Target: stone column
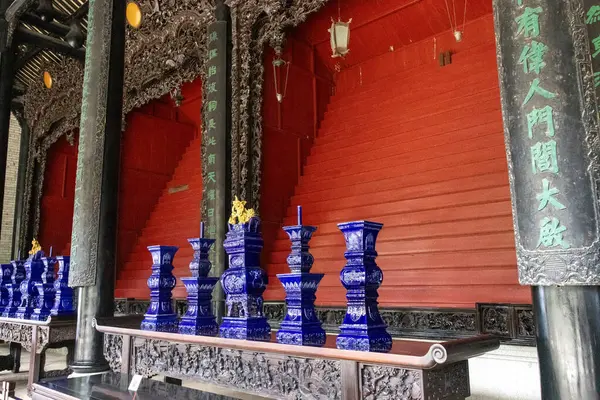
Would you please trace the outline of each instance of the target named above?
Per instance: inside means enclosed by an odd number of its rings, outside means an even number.
[[[543,399],[593,399],[600,393],[600,264],[599,204],[600,154],[599,129],[596,91],[600,82],[600,33],[600,7],[584,0],[494,0],[494,10],[500,86],[513,211],[519,278],[521,285],[532,285]]]
[[[75,373],[90,373],[108,370],[109,366],[103,356],[103,336],[95,330],[92,324],[93,317],[113,316],[119,168],[120,164],[121,126],[123,87],[125,24],[125,0],[89,0],[88,26],[78,159],[76,181],[71,254],[71,272],[68,285],[78,289],[77,328],[74,361],[71,367]]]
[[[204,97],[203,114],[205,133],[203,144],[203,195],[204,205],[202,218],[207,224],[207,238],[216,240],[211,255],[212,267],[211,276],[220,277],[227,267],[228,259],[223,248],[223,241],[227,232],[227,224],[230,199],[230,186],[231,166],[230,155],[231,107],[231,86],[230,82],[231,60],[230,18],[229,9],[222,0],[218,0],[216,7],[216,22],[210,24],[208,28],[206,64],[207,72],[204,86],[206,93]],[[224,314],[224,295],[221,285],[217,285],[213,293],[213,301],[215,305],[215,316],[219,322]]]
[[[8,38],[9,25],[5,18],[5,11],[12,2],[11,0],[0,0],[0,225],[1,227],[5,184],[5,178],[7,158],[7,154],[11,108],[12,94],[14,75],[14,62],[15,60],[14,47]]]
[[[29,149],[30,131],[27,123],[24,117],[20,117],[19,122],[21,129],[21,137],[19,155],[16,190],[16,194],[13,229],[11,260],[20,259],[21,255],[27,254],[25,251],[20,249],[20,239],[22,234],[23,215],[24,208],[27,206],[24,202],[24,196],[25,190],[27,165],[29,154]]]

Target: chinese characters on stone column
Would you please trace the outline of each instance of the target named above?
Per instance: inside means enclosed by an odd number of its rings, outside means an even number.
[[[559,101],[557,94],[546,88],[539,75],[546,66],[545,58],[548,52],[548,48],[539,38],[541,29],[540,18],[544,12],[542,6],[528,7],[523,0],[518,2],[523,12],[514,19],[517,26],[517,35],[523,38],[523,47],[517,62],[523,66],[523,73],[531,78],[529,89],[522,103],[523,112],[526,118],[528,139],[530,139],[530,148],[531,166],[534,176],[539,177],[539,191],[536,196],[537,204],[539,235],[537,242],[537,248],[569,248],[567,228],[561,224],[561,211],[567,208],[560,200],[561,192],[552,182],[553,178],[560,173],[559,162],[559,150],[554,139],[555,129],[553,110],[553,103]],[[532,103],[539,104],[539,100],[543,102],[541,107],[532,105]]]

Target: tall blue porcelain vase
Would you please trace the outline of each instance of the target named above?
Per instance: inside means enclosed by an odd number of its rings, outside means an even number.
[[[377,255],[375,245],[378,234],[383,225],[379,223],[364,221],[357,221],[338,224],[338,228],[342,231],[345,239],[347,250],[344,255],[347,260],[347,264],[340,273],[341,282],[347,291],[347,311],[336,342],[338,349],[380,352],[391,351],[392,339],[378,309],[378,289],[383,280],[383,272],[376,264],[375,259]]]
[[[26,272],[25,274],[24,262],[21,260],[12,260],[11,263],[13,267],[12,274],[10,278],[10,284],[5,285],[9,294],[9,302],[7,306],[2,313],[2,317],[6,317],[15,318],[17,310],[21,303],[21,296],[20,287],[21,283],[25,278]]]
[[[316,299],[316,290],[324,274],[318,274],[310,273],[314,260],[313,256],[309,253],[309,242],[317,228],[313,226],[302,225],[301,209],[299,205],[298,210],[298,225],[283,227],[292,242],[291,252],[287,259],[291,273],[277,275],[286,292],[286,305],[287,311],[276,335],[278,343],[311,346],[324,346],[326,339],[326,334],[321,325],[321,321],[317,317],[314,303]]]
[[[262,295],[268,282],[268,278],[264,270],[260,266],[260,255],[263,245],[263,240],[260,233],[260,218],[252,217],[247,223],[229,224],[229,229],[224,242],[224,247],[229,257],[229,267],[221,277],[221,283],[226,296],[226,315],[221,323],[219,332],[221,337],[262,341],[270,341],[270,327],[263,313],[263,299]]]
[[[0,264],[0,315],[11,305],[12,301],[12,283],[11,278],[14,268],[12,264]]]
[[[172,291],[176,284],[176,279],[172,272],[174,268],[172,264],[173,258],[179,247],[171,246],[161,246],[157,245],[148,247],[153,259],[152,273],[147,282],[150,289],[150,304],[141,324],[141,329],[144,330],[162,332],[178,332],[178,321],[177,316],[173,309],[172,298]]]
[[[209,260],[209,251],[215,241],[214,239],[198,238],[188,240],[194,251],[193,259],[189,265],[192,277],[187,277],[181,278],[187,291],[187,311],[182,317],[179,323],[179,333],[193,335],[216,336],[218,333],[218,325],[212,311],[212,293],[214,288],[219,280],[219,277],[208,277],[211,268],[211,264]]]
[[[27,259],[24,264],[25,272],[25,279],[20,283],[21,302],[15,314],[15,318],[26,319],[30,319],[40,300],[39,294],[36,284],[42,283],[42,274],[44,270],[44,264],[42,260],[44,256],[43,251],[38,251]]]
[[[56,259],[58,266],[57,278],[54,282],[55,296],[53,305],[50,311],[50,315],[72,315],[75,313],[73,299],[73,289],[68,286],[68,281],[70,266],[70,256],[58,256]]]
[[[56,263],[56,258],[52,257],[43,257],[42,260],[44,267],[41,276],[41,282],[36,282],[35,286],[38,292],[38,302],[31,316],[32,321],[33,320],[45,321],[50,315],[51,308],[53,307],[56,293],[54,285],[54,271]]]

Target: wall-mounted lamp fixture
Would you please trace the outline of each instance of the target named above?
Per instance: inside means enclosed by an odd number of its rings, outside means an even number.
[[[132,27],[137,29],[141,26],[142,22],[143,15],[140,7],[138,3],[134,1],[127,2],[126,11],[126,17],[128,24]]]
[[[53,80],[52,76],[51,75],[48,71],[44,71],[43,76],[43,82],[46,88],[50,89],[52,88]]]
[[[289,75],[290,62],[286,61],[281,58],[281,49],[276,49],[276,55],[272,63],[273,64],[274,80],[275,87],[276,97],[279,103],[281,103],[286,95]],[[283,74],[285,68],[285,78],[283,92],[280,92],[279,83]]]

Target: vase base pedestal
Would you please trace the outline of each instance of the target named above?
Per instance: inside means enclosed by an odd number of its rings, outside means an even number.
[[[380,352],[385,353],[390,351],[392,347],[392,340],[391,336],[386,330],[386,326],[380,327],[357,328],[351,327],[346,327],[342,324],[341,331],[336,340],[337,349],[348,350],[352,350],[376,352]]]
[[[307,346],[322,347],[326,341],[326,334],[320,322],[312,323],[296,324],[282,322],[279,330],[276,335],[278,343]]]
[[[270,341],[271,337],[271,330],[266,317],[252,317],[246,318],[228,317],[224,317],[219,330],[220,337],[235,339],[261,341]]]
[[[219,327],[216,322],[215,317],[205,317],[207,318],[199,317],[186,319],[186,317],[182,317],[181,321],[180,321],[178,330],[180,334],[194,335],[207,336],[217,336],[219,332]]]
[[[159,316],[145,315],[145,317],[141,324],[141,330],[159,332],[163,332],[178,333],[178,320],[176,314],[172,314],[168,315],[161,315]]]

